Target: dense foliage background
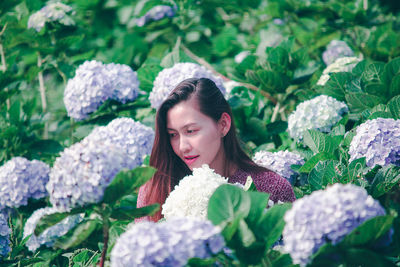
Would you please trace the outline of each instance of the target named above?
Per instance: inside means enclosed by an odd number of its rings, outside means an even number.
[[[224,80],[237,82],[227,97],[233,111],[239,135],[249,155],[264,150],[273,152],[289,150],[304,157],[304,164],[292,166],[297,175],[292,182],[296,196],[300,198],[335,182],[356,184],[366,189],[368,193],[380,202],[387,214],[361,229],[364,239],[360,241],[355,234],[337,247],[325,247],[316,254],[314,264],[375,266],[399,265],[399,229],[399,184],[400,174],[398,150],[394,161],[369,165],[369,155],[350,160],[349,149],[357,127],[368,120],[379,118],[400,119],[400,7],[397,1],[384,0],[291,0],[287,1],[273,0],[232,1],[218,0],[137,1],[91,0],[62,1],[73,9],[69,14],[74,23],[68,26],[58,22],[48,22],[38,31],[27,26],[30,16],[46,5],[46,1],[36,0],[17,1],[6,0],[0,2],[0,167],[16,156],[40,160],[52,166],[62,151],[86,137],[96,126],[105,125],[117,117],[129,117],[154,129],[155,109],[151,107],[149,97],[155,79],[160,71],[180,62],[192,62],[202,65]],[[4,265],[25,266],[87,266],[108,260],[113,244],[133,218],[156,211],[156,205],[139,211],[135,207],[137,189],[150,178],[154,170],[148,167],[140,167],[132,171],[119,174],[119,182],[113,183],[101,204],[76,208],[72,213],[85,213],[85,219],[51,248],[42,247],[33,254],[25,245],[23,230],[26,221],[36,209],[49,206],[49,199],[30,200],[27,205],[7,210],[9,218],[11,252],[2,258]],[[136,100],[123,103],[109,99],[86,119],[78,121],[69,117],[63,100],[64,90],[69,80],[75,76],[75,69],[87,60],[125,64],[137,72],[140,91]],[[284,205],[266,219],[268,225],[281,225],[272,229],[264,229],[250,217],[257,213],[233,211],[230,218],[212,218],[213,223],[226,223],[225,238],[229,247],[239,252],[228,264],[260,264],[268,266],[288,266],[292,264],[290,257],[270,248],[282,233],[284,211],[290,207]],[[330,96],[347,104],[348,110],[327,134],[314,129],[304,132],[303,138],[295,141],[288,132],[288,117],[299,104],[322,94]],[[351,71],[333,73],[324,85],[317,84],[327,65],[322,58],[331,40],[345,41],[360,61]],[[175,15],[138,25],[138,19],[153,7],[161,4],[174,7]],[[385,249],[377,250],[371,245],[385,234],[389,228],[393,229],[392,243]],[[246,220],[248,232],[233,235],[242,226],[228,224],[229,220]],[[67,212],[43,222],[42,226],[51,225],[66,217]],[[247,50],[243,60],[236,55]],[[260,256],[249,261],[249,253]],[[193,265],[211,262],[192,261]],[[399,140],[399,134],[390,137]],[[110,197],[115,191],[119,197]],[[216,201],[215,206],[225,204]]]

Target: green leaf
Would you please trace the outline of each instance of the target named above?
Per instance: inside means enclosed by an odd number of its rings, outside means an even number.
[[[400,119],[400,95],[393,97],[388,103],[387,105],[394,119]]]
[[[348,247],[361,246],[373,245],[378,239],[388,232],[391,227],[393,223],[394,217],[390,215],[386,215],[384,216],[378,216],[370,219],[364,222],[356,228],[349,234],[340,242],[340,246]]]
[[[39,221],[36,226],[34,233],[38,237],[43,231],[52,226],[58,223],[67,217],[74,214],[84,213],[86,209],[84,208],[86,207],[80,207],[78,208],[72,209],[71,211],[67,212],[60,212],[47,215],[43,216]]]
[[[246,218],[246,222],[252,227],[258,224],[261,219],[266,207],[267,207],[269,198],[269,194],[262,192],[248,192],[248,196],[250,197],[251,201],[251,205],[249,213],[247,217]]]
[[[36,141],[30,145],[29,149],[33,152],[40,154],[48,153],[49,154],[57,154],[62,151],[63,151],[64,147],[58,142],[54,140],[48,139],[46,140],[40,140]]]
[[[289,85],[288,77],[284,75],[274,71],[264,70],[259,70],[257,71],[256,72],[256,80],[260,82],[262,86],[261,85],[262,90],[269,92],[269,93],[284,92]]]
[[[339,182],[338,176],[336,173],[336,169],[339,164],[339,162],[335,160],[326,160],[328,161],[323,161],[318,163],[311,171],[309,174],[308,178],[309,184],[310,184],[313,191],[315,190],[319,190],[324,188],[329,184],[333,184]]]
[[[398,184],[400,180],[400,167],[391,165],[388,165],[383,167],[379,169],[374,178],[371,185],[371,191],[372,189],[371,195],[375,198],[377,198],[389,192],[394,186],[398,185]]]
[[[148,92],[150,92],[151,91],[153,87],[153,83],[158,74],[162,69],[160,65],[160,59],[148,58],[137,71],[138,78],[140,82],[140,88]]]
[[[393,81],[395,76],[400,74],[400,57],[397,58],[392,60],[385,65],[384,70],[382,76],[382,80],[388,87],[390,92],[388,97],[392,97],[396,95],[396,92],[398,92],[399,88],[396,88],[391,85]],[[397,77],[396,79],[397,81],[394,83],[398,83]]]
[[[213,52],[219,56],[223,56],[222,57],[226,56],[234,49],[234,45],[233,45],[236,40],[238,32],[236,27],[232,26],[227,26],[222,29],[219,34],[218,34],[212,38],[213,48]]]
[[[65,250],[77,246],[88,239],[88,238],[92,233],[94,231],[99,228],[100,228],[101,224],[102,223],[98,220],[85,220],[72,229],[65,235],[56,240],[55,244],[54,242],[54,247],[57,247]]]
[[[307,130],[304,135],[303,138],[303,143],[309,147],[314,153],[326,152],[327,153],[333,153],[338,147],[340,143],[340,139],[324,134],[317,130]]]
[[[266,126],[266,130],[269,136],[270,135],[274,135],[285,132],[288,126],[288,123],[285,121],[274,121],[276,122],[268,123]]]
[[[245,221],[243,219],[239,221],[238,229],[237,230],[237,236],[240,241],[242,247],[247,248],[251,246],[257,241],[255,236],[254,234]]]
[[[233,185],[226,184],[218,187],[210,198],[208,206],[208,218],[213,224],[222,226],[226,232],[234,233],[239,226],[240,220],[246,217],[249,213],[251,204],[251,200],[248,194],[247,194],[241,189]]]
[[[190,267],[197,267],[210,266],[214,266],[214,264],[216,261],[216,259],[214,258],[200,259],[202,258],[190,258],[187,263],[187,266]]]
[[[155,214],[160,208],[160,206],[157,202],[156,204],[154,204],[139,208],[137,208],[134,206],[118,206],[117,208],[113,208],[112,212],[111,217],[118,220],[131,220],[145,216],[151,216]]]
[[[149,167],[138,167],[132,170],[127,170],[119,172],[105,190],[103,200],[104,203],[114,203],[123,196],[131,194],[137,189],[144,184],[149,180],[150,180],[156,171],[156,169]]]
[[[388,259],[383,255],[377,253],[371,250],[356,248],[351,248],[346,251],[345,252],[345,257],[344,262],[350,266],[369,266],[373,267],[378,266],[393,267],[398,266]]]
[[[355,93],[351,92],[346,94],[346,100],[351,110],[355,112],[360,112],[366,109],[371,108],[383,102],[384,102],[382,98],[374,95],[372,95],[365,93]]]
[[[332,153],[322,152],[317,154],[316,154],[309,159],[299,170],[299,172],[304,173],[309,173],[315,166],[318,162],[326,160],[331,160],[335,159],[335,157]]]
[[[365,157],[357,159],[356,159],[351,162],[350,163],[347,167],[346,166],[342,172],[342,176],[341,181],[343,183],[350,183],[354,181],[362,175],[363,171],[366,166],[366,161]]]
[[[400,94],[400,74],[396,74],[398,75],[394,76],[390,85],[389,92],[389,96],[395,96]]]
[[[278,69],[280,71],[285,71],[289,63],[289,55],[287,50],[279,46],[274,48],[271,47],[267,47],[267,51],[266,51],[268,55],[267,58],[268,63],[274,65],[274,69]]]
[[[346,85],[350,84],[353,81],[354,77],[351,73],[347,72],[339,72],[337,73],[329,73],[330,77],[329,79],[323,87],[317,91],[321,93],[335,98],[340,101],[345,101]]]
[[[20,105],[20,101],[16,100],[18,101],[14,101],[10,108],[8,112],[10,116],[10,122],[13,124],[18,124],[18,123],[20,119],[20,113],[21,109]]]

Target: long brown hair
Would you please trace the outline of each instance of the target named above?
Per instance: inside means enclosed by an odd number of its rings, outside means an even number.
[[[145,199],[146,205],[157,203],[163,204],[173,187],[178,184],[183,177],[191,174],[191,170],[187,166],[174,152],[170,143],[169,136],[167,129],[167,114],[170,109],[182,101],[186,101],[195,96],[201,112],[215,121],[217,123],[225,111],[231,118],[231,126],[229,131],[225,136],[223,140],[223,144],[225,155],[225,169],[232,164],[245,171],[252,171],[257,172],[266,171],[267,169],[254,163],[242,149],[236,134],[236,128],[233,120],[231,108],[221,92],[212,80],[204,78],[191,78],[183,81],[176,86],[159,108],[156,115],[155,132],[155,138],[150,160],[150,166],[156,167],[157,171],[151,180],[145,185],[147,189]],[[161,210],[150,219],[157,221],[162,218]]]

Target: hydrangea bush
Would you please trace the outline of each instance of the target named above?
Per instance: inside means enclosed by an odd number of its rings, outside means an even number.
[[[47,207],[36,210],[28,219],[25,224],[24,228],[23,237],[25,238],[30,235],[31,235],[26,243],[27,248],[31,251],[36,251],[42,244],[48,247],[52,247],[57,238],[63,236],[71,229],[83,220],[84,214],[77,214],[69,216],[58,223],[50,227],[45,230],[38,236],[34,235],[34,231],[38,222],[43,216],[53,214],[59,211],[52,207]]]
[[[206,165],[204,165],[200,168],[193,168],[193,174],[184,177],[168,196],[162,208],[162,213],[167,220],[176,217],[192,217],[206,219],[207,217],[207,208],[209,200],[211,196],[218,186],[227,183],[227,178],[225,178],[216,173]]]
[[[176,63],[173,67],[165,69],[158,73],[158,74],[154,81],[152,90],[150,93],[149,99],[152,107],[157,109],[175,87],[178,84],[182,81],[189,78],[206,78],[210,79],[215,82],[216,86],[220,89],[223,94],[225,94],[225,88],[223,84],[223,80],[213,74],[204,67],[200,65],[193,63]]]
[[[45,186],[49,179],[49,175],[50,169],[48,165],[43,162],[36,160],[29,161],[28,159],[21,157],[15,157],[10,160],[0,167],[0,209],[7,207],[19,207],[23,205],[27,205],[29,198],[39,199],[47,196],[47,194]]]
[[[254,155],[253,159],[256,163],[269,169],[277,173],[288,180],[289,182],[293,183],[297,175],[291,168],[291,165],[303,165],[305,162],[303,158],[299,155],[295,153],[294,153],[287,150],[283,151],[273,152],[263,151],[259,151]]]
[[[133,101],[138,96],[139,86],[139,81],[136,73],[129,66],[113,63],[107,64],[94,60],[86,61],[77,68],[74,78],[68,80],[64,93],[64,103],[69,116],[77,120],[81,120],[87,118],[89,114],[95,111],[108,99],[113,99],[124,103],[128,101]]]
[[[101,201],[105,189],[113,179],[118,172],[125,168],[131,168],[134,164],[134,160],[125,153],[119,146],[111,144],[107,142],[94,142],[88,139],[84,140],[65,149],[56,160],[50,172],[50,178],[46,188],[50,195],[50,201],[52,205],[61,210],[68,210],[71,208]]]
[[[106,126],[97,127],[85,138],[94,142],[103,142],[118,146],[132,158],[132,164],[131,169],[141,165],[145,156],[150,154],[152,149],[154,138],[154,132],[152,128],[146,126],[139,122],[135,122],[132,118],[117,118],[112,121]]]
[[[10,243],[9,236],[11,232],[11,230],[8,225],[7,218],[4,214],[0,213],[0,259],[5,256],[11,251],[10,247]]]
[[[297,140],[302,139],[305,132],[310,129],[315,129],[324,132],[329,132],[334,125],[339,122],[343,115],[349,111],[346,104],[331,97],[326,95],[321,95],[303,102],[298,105],[293,113],[288,116],[288,131],[291,137]]]
[[[385,215],[385,211],[378,202],[368,195],[365,189],[352,184],[343,185],[341,184],[335,184],[324,190],[314,191],[313,193],[295,201],[291,209],[285,214],[284,219],[286,223],[283,232],[284,250],[292,256],[293,263],[305,266],[310,262],[310,258],[313,253],[317,252],[320,247],[326,243],[329,242],[335,245],[354,229],[365,221],[376,216]]]
[[[317,83],[317,85],[321,85],[322,86],[326,84],[330,77],[329,73],[342,72],[351,72],[354,67],[362,60],[356,57],[342,57],[335,60],[334,63],[330,64],[327,68],[325,68],[322,74]]]
[[[111,267],[138,266],[160,266],[171,267],[184,266],[190,258],[195,257],[204,259],[210,257],[223,249],[225,245],[223,237],[220,234],[220,228],[213,225],[210,221],[193,218],[176,218],[158,223],[146,222],[132,224],[130,228],[118,238],[111,253]]]
[[[350,161],[363,157],[365,157],[367,166],[374,167],[372,166],[379,165],[384,166],[390,164],[400,165],[400,120],[396,120],[389,118],[376,118],[378,119],[368,120],[357,127],[356,133],[351,142],[349,150],[350,157]]]
[[[74,20],[70,16],[73,11],[71,7],[60,2],[50,2],[38,11],[33,14],[29,17],[28,24],[28,28],[33,28],[38,32],[44,27],[46,22],[57,22],[67,26],[75,24]]]
[[[152,21],[156,21],[169,17],[169,18],[174,16],[176,12],[176,7],[165,5],[158,5],[153,7],[148,11],[147,11],[145,15],[142,16],[136,20],[136,25],[140,27],[141,27],[148,23]]]
[[[332,40],[327,46],[325,51],[323,52],[322,56],[323,60],[326,65],[329,65],[335,62],[338,58],[347,57],[353,57],[354,53],[352,49],[350,48],[346,42],[338,40]]]

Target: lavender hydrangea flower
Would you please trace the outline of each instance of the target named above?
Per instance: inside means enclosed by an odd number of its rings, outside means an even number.
[[[327,46],[326,50],[324,51],[322,56],[323,60],[326,65],[329,65],[335,62],[336,59],[344,57],[354,57],[354,53],[350,47],[348,46],[346,42],[338,40],[332,40]]]
[[[157,21],[167,17],[169,18],[174,16],[176,12],[176,7],[172,6],[164,5],[158,5],[151,8],[148,12],[147,10],[146,14],[136,20],[136,22],[137,26],[141,27],[148,23],[152,21]]]
[[[9,236],[11,232],[11,230],[8,225],[7,218],[4,214],[0,213],[0,259],[5,256],[11,251],[10,247],[10,243]]]
[[[6,207],[19,207],[23,205],[27,205],[29,198],[39,199],[45,197],[47,194],[45,186],[49,179],[49,175],[50,169],[48,165],[40,161],[36,160],[30,161],[22,157],[15,157],[10,160],[0,167],[0,208],[2,209]]]
[[[162,213],[166,220],[177,217],[194,217],[203,219],[207,219],[207,209],[209,200],[214,192],[220,185],[228,183],[227,179],[214,172],[215,171],[205,164],[200,168],[194,168],[192,175],[185,176],[173,190],[169,195],[162,207]]]
[[[317,85],[321,85],[322,86],[326,84],[330,77],[330,73],[341,72],[351,72],[354,67],[361,61],[359,58],[355,57],[342,57],[337,59],[324,70],[320,78],[317,83]]]
[[[150,93],[149,99],[152,107],[157,109],[175,87],[178,84],[182,81],[189,78],[206,78],[210,79],[215,82],[216,86],[220,89],[223,94],[225,94],[225,90],[222,79],[218,77],[213,75],[212,73],[202,66],[194,63],[176,63],[173,67],[162,70],[157,76],[153,84],[153,89]]]
[[[132,165],[128,167],[132,169],[142,164],[145,156],[150,154],[152,149],[154,137],[154,133],[153,129],[133,120],[130,118],[117,118],[110,122],[107,126],[97,127],[85,138],[95,142],[104,142],[119,146],[124,152],[132,158]]]
[[[94,142],[88,139],[84,139],[79,143],[74,144],[70,148],[66,148],[56,160],[50,172],[50,178],[46,188],[50,195],[50,201],[52,205],[60,210],[68,210],[71,208],[101,201],[103,197],[105,189],[114,178],[116,174],[125,168],[130,168],[133,164],[134,160],[125,153],[119,146],[110,144],[109,142]]]
[[[321,246],[328,242],[334,245],[341,241],[345,236],[365,221],[377,216],[385,215],[385,211],[378,202],[368,195],[365,189],[352,184],[343,185],[341,184],[335,184],[324,190],[315,191],[311,194],[295,201],[291,209],[285,214],[284,219],[286,223],[283,232],[284,250],[291,255],[294,263],[304,267],[309,263],[311,255],[318,251]]]
[[[356,134],[352,140],[349,149],[350,161],[363,157],[366,157],[366,164],[371,167],[378,165],[384,166],[390,164],[400,165],[400,120],[396,120],[389,118],[376,118],[378,119],[368,120],[356,128]]]
[[[60,2],[48,2],[44,7],[30,16],[28,22],[28,28],[34,28],[38,32],[43,28],[46,22],[57,22],[67,26],[76,24],[75,23],[68,13],[72,14],[72,9],[71,7]]]
[[[302,102],[297,106],[295,111],[288,117],[288,131],[291,137],[297,140],[301,140],[305,132],[310,129],[315,129],[324,132],[328,132],[331,130],[332,126],[339,122],[343,115],[348,112],[348,108],[346,104],[331,97],[324,95],[320,95],[310,100]]]
[[[184,266],[190,258],[195,257],[204,259],[210,257],[223,249],[225,245],[224,240],[220,233],[220,228],[213,225],[210,221],[206,221],[193,218],[177,218],[157,223],[151,222],[144,222],[130,225],[132,226],[117,239],[116,243],[111,253],[111,267],[122,267],[127,266],[131,267],[140,266],[161,266],[170,267]]]
[[[255,154],[253,158],[254,162],[271,170],[277,173],[288,180],[289,182],[293,183],[297,175],[291,168],[291,165],[303,165],[305,162],[303,158],[299,155],[295,153],[286,150],[284,151],[279,151],[274,153],[266,151],[259,151]]]
[[[69,116],[77,120],[81,120],[87,118],[89,114],[95,111],[108,99],[114,99],[123,103],[134,100],[138,96],[139,82],[137,75],[129,66],[125,65],[111,63],[107,64],[94,60],[90,61],[86,61],[76,69],[75,77],[69,80],[64,92],[64,102]]]
[[[47,207],[40,209],[36,210],[26,222],[24,228],[23,236],[24,238],[31,235],[26,244],[29,250],[35,252],[42,244],[48,247],[52,247],[57,238],[65,235],[66,233],[83,220],[84,214],[78,214],[69,216],[53,226],[48,228],[44,231],[38,236],[34,235],[34,231],[38,222],[43,216],[53,214],[59,211],[52,207]]]

